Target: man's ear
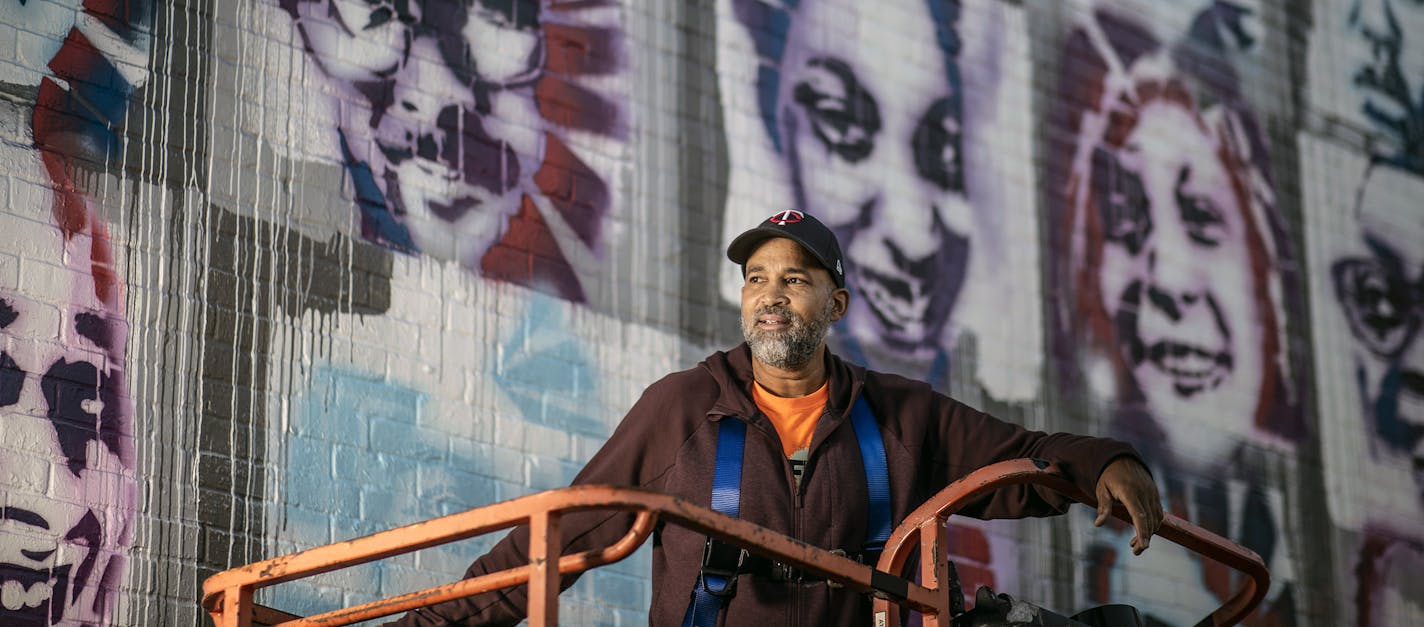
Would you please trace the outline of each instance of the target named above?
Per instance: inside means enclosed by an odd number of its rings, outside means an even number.
[[[850,294],[846,288],[837,288],[831,293],[831,298],[834,304],[832,308],[832,313],[831,317],[832,321],[839,321],[846,313],[848,309]]]

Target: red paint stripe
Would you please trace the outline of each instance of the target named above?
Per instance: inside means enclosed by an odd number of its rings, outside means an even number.
[[[546,133],[546,148],[544,161],[534,176],[535,183],[548,198],[563,218],[587,246],[596,249],[601,242],[601,232],[604,220],[609,211],[611,202],[607,185],[599,176],[555,135]]]
[[[510,219],[508,231],[481,259],[480,270],[484,277],[521,285],[575,302],[585,302],[585,296],[577,278],[560,249],[556,240],[531,198],[524,196],[519,213]]]
[[[535,89],[535,100],[542,118],[564,127],[578,129],[621,139],[622,132],[618,123],[618,111],[615,105],[595,92],[552,74],[545,74],[538,82]]]
[[[614,73],[619,67],[616,44],[618,35],[611,29],[605,28],[559,24],[547,24],[544,28],[547,50],[545,69],[550,72],[567,76],[576,75],[602,75]]]

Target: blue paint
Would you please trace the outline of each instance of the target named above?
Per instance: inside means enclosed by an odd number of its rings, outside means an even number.
[[[296,397],[279,491],[284,515],[276,531],[284,552],[326,544],[497,502],[497,480],[478,471],[489,466],[489,460],[472,459],[485,448],[468,448],[466,453],[456,453],[443,433],[422,427],[428,394],[361,374],[320,367],[314,370],[308,391]],[[416,567],[433,579],[446,580],[456,577],[473,556],[470,544],[456,544],[424,550],[419,558],[403,557],[360,567],[343,576],[344,594],[332,594],[331,581],[320,587],[300,581],[273,589],[272,604],[307,615],[334,609],[350,602],[351,594],[391,595],[410,591],[408,578],[391,576],[395,569]],[[458,569],[441,568],[450,564],[460,564]]]
[[[1413,445],[1416,427],[1399,418],[1399,399],[1401,388],[1400,364],[1392,363],[1381,379],[1378,390],[1365,390],[1366,375],[1364,368],[1357,369],[1357,379],[1367,398],[1374,392],[1373,413],[1375,433],[1384,442],[1394,448],[1407,452],[1409,445]]]
[[[578,338],[568,332],[568,319],[562,314],[563,302],[545,295],[534,294],[519,325],[509,339],[502,344],[501,362],[496,369],[495,380],[499,388],[516,404],[525,420],[578,434],[606,437],[608,430],[595,413],[598,406],[593,368]]]
[[[365,234],[370,239],[402,252],[414,254],[420,251],[414,242],[406,226],[398,221],[390,209],[386,197],[378,185],[372,170],[369,164],[356,158],[350,149],[344,132],[340,132],[340,143],[345,166],[351,177],[355,199],[361,214],[363,225],[370,233]]]

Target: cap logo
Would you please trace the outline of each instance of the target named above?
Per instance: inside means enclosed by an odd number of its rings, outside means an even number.
[[[786,210],[777,213],[768,218],[768,222],[772,222],[780,226],[785,226],[791,223],[798,223],[804,218],[804,214],[800,211],[794,210]]]

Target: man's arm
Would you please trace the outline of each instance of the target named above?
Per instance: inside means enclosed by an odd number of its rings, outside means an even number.
[[[1155,531],[1161,516],[1152,517],[1152,512],[1160,512],[1160,502],[1155,508],[1147,503],[1156,500],[1156,491],[1137,451],[1126,443],[1109,438],[1031,431],[981,412],[947,397],[936,395],[941,400],[933,411],[940,416],[933,441],[926,444],[936,447],[936,462],[929,472],[944,473],[935,482],[941,487],[979,468],[1001,461],[1019,458],[1036,458],[1054,462],[1079,489],[1088,494],[1100,494],[1100,489],[1108,489],[1109,498],[1122,501],[1127,507],[1137,509],[1143,524],[1139,531]],[[1052,515],[1064,512],[1072,503],[1067,497],[1047,488],[1017,486],[998,490],[962,510],[963,514],[986,519]],[[1132,473],[1129,460],[1141,474]]]
[[[666,468],[671,465],[670,451],[649,444],[653,441],[667,439],[667,435],[654,436],[651,431],[681,428],[681,422],[670,419],[673,410],[660,401],[668,395],[653,393],[654,387],[671,383],[666,378],[650,387],[628,413],[610,438],[590,460],[573,481],[572,485],[613,485],[657,488]],[[524,618],[528,600],[527,586],[517,586],[442,603],[410,612],[385,627],[423,627],[516,625]],[[570,513],[561,519],[565,555],[611,544],[631,529],[634,516],[630,513],[595,511]],[[526,525],[516,528],[470,566],[464,575],[468,578],[528,565],[529,532]],[[566,589],[577,580],[578,574],[562,577],[560,591]]]

